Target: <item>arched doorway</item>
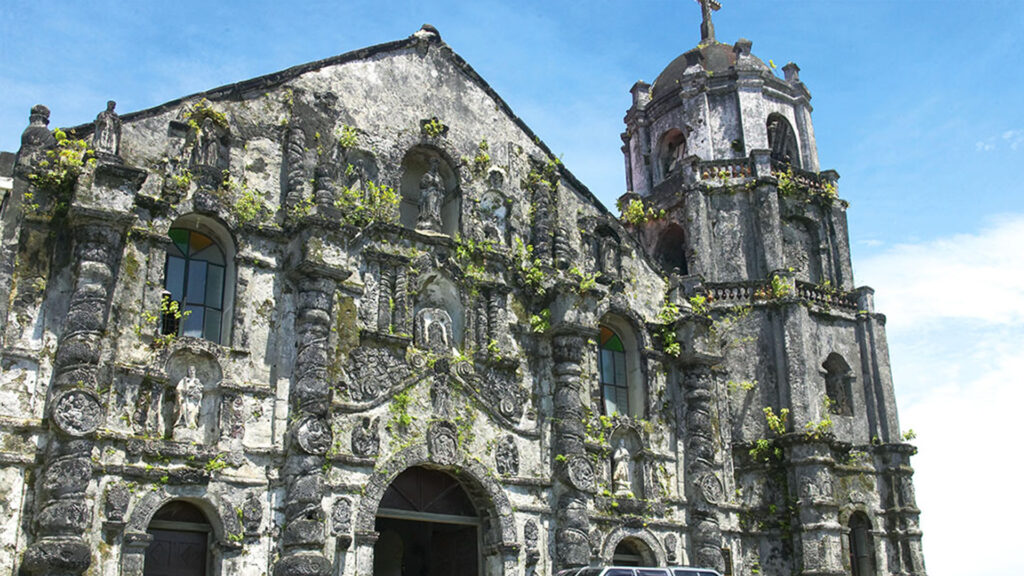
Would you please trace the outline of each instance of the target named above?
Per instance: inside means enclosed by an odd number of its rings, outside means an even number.
[[[376,514],[375,530],[380,535],[374,548],[374,576],[478,576],[481,572],[481,517],[464,488],[454,477],[442,471],[423,467],[413,467],[399,474],[385,491]]]
[[[209,542],[212,528],[203,512],[196,506],[185,501],[176,500],[166,504],[157,511],[150,522],[147,531],[154,538],[146,549],[145,557],[144,576],[206,576],[211,573],[210,568]]]
[[[632,537],[625,537],[615,547],[612,558],[612,564],[619,566],[655,566],[659,564],[653,552],[648,545],[638,538]]]

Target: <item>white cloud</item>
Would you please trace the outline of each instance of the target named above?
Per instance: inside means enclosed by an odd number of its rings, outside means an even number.
[[[1022,465],[1014,442],[1018,435],[1019,410],[1024,404],[1024,264],[1024,215],[1001,216],[988,228],[975,234],[958,235],[913,245],[900,245],[858,263],[859,278],[876,288],[878,309],[888,315],[889,341],[902,427],[916,430],[919,454],[913,458],[918,504],[922,511],[925,556],[930,576],[964,576],[1024,573],[1024,557],[999,552],[1016,549],[1019,519],[1024,513],[1024,502],[1015,494]]]

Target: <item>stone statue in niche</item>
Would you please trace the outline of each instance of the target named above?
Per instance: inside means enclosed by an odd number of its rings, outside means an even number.
[[[435,374],[431,390],[431,398],[433,411],[435,417],[450,417],[454,415],[454,407],[449,382],[445,374]],[[441,363],[445,359],[441,359],[436,362]]]
[[[178,417],[174,426],[176,431],[180,428],[191,430],[198,430],[200,409],[203,395],[203,384],[196,376],[196,369],[194,365],[190,365],[187,370],[187,374],[179,380],[175,387]]]
[[[95,128],[92,141],[94,149],[97,155],[113,157],[118,155],[121,136],[121,121],[118,114],[114,112],[116,104],[113,100],[107,102],[107,108],[97,116],[94,124]]]
[[[633,486],[634,471],[632,466],[631,455],[625,444],[625,440],[620,440],[617,448],[613,454],[613,486],[616,497],[634,497]]]
[[[495,190],[486,193],[480,202],[478,211],[482,226],[483,234],[486,239],[501,244],[505,243],[506,231],[507,210],[503,196]],[[492,175],[492,181],[497,180],[500,186],[501,174],[495,171]]]
[[[379,450],[379,433],[378,428],[379,418],[372,419],[369,417],[363,417],[360,426],[353,428],[351,440],[351,448],[354,455],[362,457],[369,457],[376,456]]]
[[[431,458],[435,463],[443,465],[451,465],[456,461],[458,446],[457,434],[455,426],[449,422],[435,422],[428,431],[427,440]]]
[[[428,350],[438,354],[449,354],[453,348],[452,335],[452,320],[447,311],[439,308],[425,308],[417,312],[415,319],[415,343],[417,347]]]
[[[223,135],[221,129],[212,118],[206,117],[203,121],[196,136],[196,141],[192,156],[194,165],[203,166],[218,167],[221,154],[221,140]]]
[[[600,266],[600,271],[603,277],[614,279],[619,277],[619,247],[618,243],[614,237],[609,235],[599,236]]]
[[[430,168],[422,177],[419,184],[420,191],[419,206],[419,212],[416,229],[434,232],[442,233],[442,225],[441,210],[445,191],[444,183],[438,169],[439,160],[433,157],[430,161]]]

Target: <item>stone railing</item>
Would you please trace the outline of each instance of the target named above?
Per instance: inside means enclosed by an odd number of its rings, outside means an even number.
[[[818,285],[800,281],[796,281],[797,295],[804,300],[828,306],[840,308],[855,311],[859,308],[855,293],[845,293],[830,289],[826,289]]]
[[[829,170],[818,173],[803,170],[791,164],[772,159],[771,162],[771,168],[773,175],[785,174],[791,172],[791,179],[798,186],[810,190],[821,192],[827,191],[831,187],[833,193],[836,180],[838,179],[838,174],[833,171]]]
[[[745,178],[754,176],[755,172],[754,168],[749,158],[739,158],[737,159],[723,159],[697,162],[696,168],[697,178],[702,181],[726,180],[733,178]]]
[[[756,292],[764,292],[768,284],[763,282],[744,282],[724,283],[704,284],[707,296],[712,304],[720,303],[727,304],[750,303],[754,298]]]

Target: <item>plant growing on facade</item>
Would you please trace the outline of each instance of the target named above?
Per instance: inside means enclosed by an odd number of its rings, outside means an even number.
[[[44,158],[37,163],[28,178],[38,191],[48,194],[53,200],[52,210],[55,215],[66,214],[73,189],[78,177],[86,167],[95,166],[95,153],[85,140],[70,138],[63,130],[55,129],[53,134],[57,144],[53,149],[47,150]],[[23,195],[26,209],[38,213],[40,206],[34,196],[34,192],[30,190]]]
[[[209,101],[205,97],[197,102],[189,109],[184,112],[183,116],[192,132],[198,133],[206,119],[210,119],[219,127],[226,130],[228,127],[227,119],[225,114],[214,109]]]
[[[395,224],[398,220],[398,209],[401,199],[400,194],[390,187],[385,185],[380,185],[368,180],[365,184],[365,189],[344,186],[339,189],[337,197],[334,202],[334,207],[342,211],[342,217],[347,224],[360,227],[375,223]]]

